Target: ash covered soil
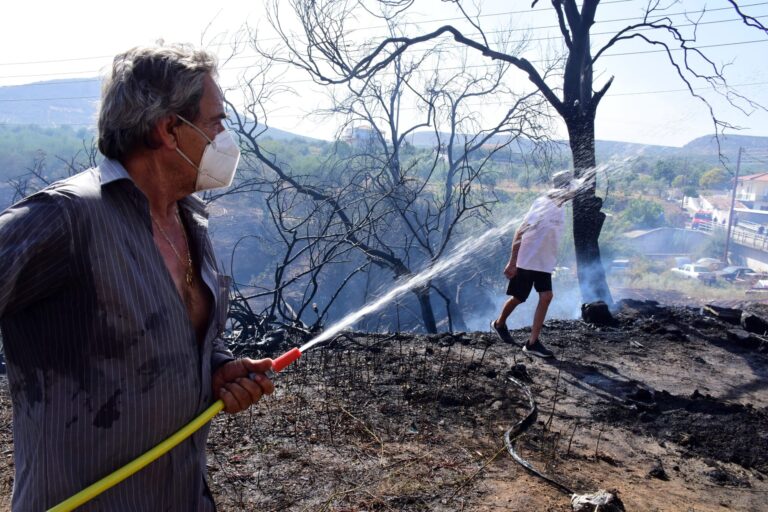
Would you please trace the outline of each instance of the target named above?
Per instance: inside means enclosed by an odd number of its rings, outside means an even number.
[[[577,493],[616,489],[627,511],[768,510],[768,344],[763,337],[743,330],[720,316],[709,316],[694,308],[660,305],[651,301],[623,301],[614,325],[598,326],[580,321],[548,321],[542,338],[558,355],[555,361],[532,360],[488,333],[456,333],[431,336],[348,333],[308,353],[278,376],[276,393],[242,415],[215,417],[208,443],[210,484],[221,511],[326,510],[330,511],[417,510],[452,511],[572,511],[568,493],[527,472],[510,457],[503,435],[529,413],[526,394],[509,376],[529,386],[537,405],[538,417],[517,442],[517,451],[533,466]],[[0,388],[0,509],[8,509],[13,476],[13,449],[7,381]],[[766,306],[752,305],[758,314],[768,318]],[[277,355],[288,345],[253,356]],[[514,338],[522,342],[528,334],[513,330]]]

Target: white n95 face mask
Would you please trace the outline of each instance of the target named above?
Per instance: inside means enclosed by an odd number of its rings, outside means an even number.
[[[198,170],[195,191],[201,191],[227,187],[231,185],[236,171],[240,156],[240,150],[234,138],[229,130],[225,130],[217,134],[212,141],[201,129],[177,114],[178,118],[190,126],[205,138],[208,142],[201,159],[199,166],[195,165],[177,146],[176,151],[191,165]]]

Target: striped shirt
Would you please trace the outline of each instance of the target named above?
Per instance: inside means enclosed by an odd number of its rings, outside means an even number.
[[[207,230],[207,215],[202,202],[192,195],[180,201],[181,213],[188,230],[193,260],[200,263],[203,280],[214,298],[205,340],[199,345],[188,313],[154,240],[148,202],[119,162],[107,159],[100,165],[34,194],[0,214],[0,318],[12,397],[15,456],[13,511],[39,511],[48,509],[147,451],[204,410],[212,402],[211,371],[233,357],[219,336],[227,316],[229,278],[218,273]],[[206,426],[153,464],[78,509],[84,511],[206,511],[215,509],[206,484]]]

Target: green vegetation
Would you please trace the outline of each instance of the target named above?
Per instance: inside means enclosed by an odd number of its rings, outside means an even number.
[[[25,189],[28,194],[47,183],[68,175],[68,162],[84,151],[84,145],[90,146],[94,134],[86,129],[73,130],[69,127],[42,127],[35,125],[20,125],[6,126],[0,125],[0,209],[8,206],[17,195],[19,188]],[[33,176],[30,172],[34,169],[40,176]]]
[[[644,260],[628,248],[623,234],[633,230],[683,226],[686,219],[678,200],[670,200],[669,196],[692,195],[699,189],[728,185],[727,173],[704,159],[642,156],[624,161],[618,168],[598,176],[598,195],[605,198],[603,209],[608,215],[599,240],[603,261],[628,257],[632,259],[631,270],[623,276],[610,276],[613,285],[617,279],[632,286],[695,291],[697,283],[673,279],[665,273],[672,264]],[[214,200],[227,215],[216,216],[212,225],[218,256],[228,266],[233,260],[238,283],[259,291],[274,287],[275,267],[282,260],[284,248],[272,222],[263,191],[256,185]],[[25,182],[28,193],[70,173],[70,165],[82,166],[93,138],[92,132],[67,128],[43,128],[36,126],[0,127],[0,199],[4,208]],[[547,164],[507,151],[486,163],[473,194],[489,194],[490,220],[498,224],[508,219],[521,218],[535,198],[547,188],[547,177],[553,170],[568,167],[566,162],[553,157]],[[326,142],[297,137],[293,139],[265,139],[260,141],[261,148],[298,179],[307,183],[325,183],[332,187],[344,181],[345,167],[353,160],[359,169],[363,161],[374,167],[382,165],[374,153],[360,154],[361,149],[342,142]],[[406,145],[399,156],[410,181],[430,180],[425,192],[437,198],[444,193],[440,183],[446,171],[441,160],[430,177],[425,174],[436,156],[430,147]],[[486,292],[498,284],[490,267],[507,258],[512,232],[486,255],[485,262],[469,262],[464,271],[477,277],[462,286],[469,297],[473,285]],[[369,290],[388,285],[391,278],[371,271],[370,275],[362,275],[344,299],[338,301],[331,316],[336,317],[364,299]],[[573,234],[569,223],[559,249],[558,265],[573,269],[575,265]],[[358,261],[351,258],[320,279],[321,288],[333,290],[344,268]],[[487,229],[486,221],[473,217],[457,231],[457,241],[472,233]],[[722,255],[724,240],[715,237],[700,256]],[[261,166],[240,173],[239,178],[258,182]],[[402,315],[406,308],[416,309],[403,303],[399,312],[382,312],[382,317]],[[321,306],[330,299],[321,290],[315,299]],[[709,291],[726,295],[733,292],[716,286]],[[481,299],[476,305],[479,310],[488,307]],[[398,233],[387,234],[396,242]],[[436,298],[437,309],[444,307]],[[237,245],[236,258],[231,254]]]
[[[606,198],[604,208],[609,215],[601,240],[604,253],[609,254],[621,252],[619,234],[635,229],[647,229],[680,224],[680,219],[666,211],[665,200],[672,188],[689,195],[697,190],[727,186],[728,172],[710,165],[706,158],[657,157],[641,156],[632,159],[618,171],[600,179],[598,193]],[[50,128],[32,125],[0,126],[0,181],[3,185],[4,204],[8,204],[11,181],[28,175],[35,162],[42,160],[43,176],[50,181],[66,176],[67,163],[93,141],[94,133],[85,129],[75,130],[69,127]],[[532,157],[526,158],[511,148],[500,152],[487,166],[482,179],[485,185],[510,184],[512,188],[500,186],[493,190],[499,203],[495,208],[510,215],[521,215],[539,193],[547,173],[535,165],[542,163]],[[291,168],[295,174],[333,179],[339,163],[355,152],[348,144],[325,142],[297,137],[292,140],[265,139],[261,143],[263,150],[274,155],[278,162]],[[431,149],[408,144],[401,156],[406,166],[418,164],[419,160],[430,157]],[[567,165],[563,158],[557,157],[549,161],[550,166]],[[569,252],[565,240],[563,250],[564,256]],[[253,201],[243,197],[243,206]],[[477,158],[488,156],[481,152]]]
[[[731,175],[721,168],[717,167],[708,170],[702,174],[699,180],[699,186],[704,189],[726,189],[728,186],[731,179]]]
[[[87,129],[74,130],[70,127],[42,127],[35,125],[20,125],[8,126],[0,125],[0,181],[6,181],[23,173],[30,166],[36,156],[43,154],[48,157],[51,172],[64,167],[55,165],[56,157],[68,159],[83,148],[84,143],[89,144],[95,134]]]
[[[631,229],[652,229],[666,225],[666,220],[664,214],[664,210],[658,202],[635,197],[630,199],[625,208],[619,213],[620,222]]]

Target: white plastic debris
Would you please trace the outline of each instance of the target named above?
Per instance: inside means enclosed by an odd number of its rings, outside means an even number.
[[[600,490],[592,494],[573,494],[571,499],[572,507],[574,512],[625,512],[623,504],[615,492],[611,492],[604,490]]]

